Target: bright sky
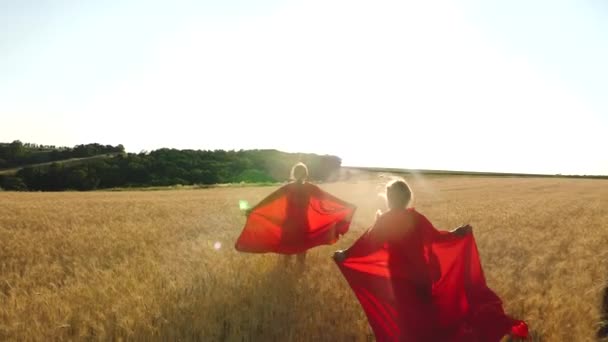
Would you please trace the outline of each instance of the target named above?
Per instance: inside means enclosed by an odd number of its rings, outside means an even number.
[[[274,148],[282,150],[336,154],[348,165],[484,171],[578,174],[608,174],[608,2],[602,0],[570,1],[468,1],[359,1],[355,0],[261,1],[171,1],[129,0],[111,1],[0,1],[0,142],[13,140],[69,146],[82,143],[124,144],[132,152],[163,147],[206,149]]]

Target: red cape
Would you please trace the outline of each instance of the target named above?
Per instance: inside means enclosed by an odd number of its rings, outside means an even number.
[[[515,337],[526,338],[528,333],[526,323],[510,318],[504,313],[501,300],[492,290],[487,287],[474,237],[471,233],[461,237],[435,229],[425,217],[412,209],[393,215],[386,214],[347,251],[346,259],[338,265],[362,306],[378,341],[498,341],[507,334],[512,333]],[[398,242],[394,239],[379,243],[375,231],[382,233],[384,227],[378,225],[393,226],[402,224],[404,217],[413,220],[415,229],[409,234],[400,236]]]
[[[289,183],[271,194],[256,206],[249,215],[245,226],[235,245],[236,249],[243,252],[260,253],[271,252],[285,254],[297,254],[319,245],[326,245],[335,243],[339,237],[348,231],[355,207],[329,194],[312,184],[308,183]]]

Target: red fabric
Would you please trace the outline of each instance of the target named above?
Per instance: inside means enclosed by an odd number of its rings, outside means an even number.
[[[355,207],[331,195],[311,183],[291,183],[284,186],[270,195],[254,208],[248,217],[246,224],[235,245],[236,249],[243,252],[260,253],[271,252],[283,254],[297,254],[319,245],[326,245],[335,243],[339,237],[348,231]]]
[[[461,237],[437,230],[424,216],[412,209],[404,210],[393,210],[381,216],[373,227],[364,234],[346,253],[346,259],[338,265],[362,306],[378,341],[498,341],[510,332],[515,337],[526,338],[528,333],[525,322],[512,319],[504,313],[501,300],[486,284],[473,234]]]

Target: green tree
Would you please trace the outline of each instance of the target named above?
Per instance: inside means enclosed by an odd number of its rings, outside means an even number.
[[[67,180],[66,184],[69,189],[83,190],[87,190],[87,185],[89,184],[87,178],[87,172],[82,169],[75,168],[68,171]]]
[[[249,169],[242,172],[237,176],[235,180],[236,182],[255,183],[274,182],[275,180],[270,176],[263,171],[254,169]]]
[[[16,140],[9,144],[8,149],[8,156],[9,160],[11,160],[15,162],[19,162],[23,157],[25,153],[25,150],[21,141],[17,140]]]
[[[5,176],[0,179],[0,187],[5,190],[19,191],[23,191],[27,190],[27,186],[21,178],[12,176]]]

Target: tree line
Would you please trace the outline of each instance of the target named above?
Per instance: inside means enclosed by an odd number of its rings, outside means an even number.
[[[335,156],[324,155],[287,153],[275,150],[243,150],[237,151],[211,150],[181,150],[164,148],[149,152],[135,153],[121,153],[111,157],[89,160],[78,163],[64,163],[58,162],[43,166],[25,167],[13,175],[0,175],[0,187],[6,190],[37,191],[87,190],[114,188],[183,185],[205,185],[221,183],[259,183],[283,181],[288,179],[291,166],[300,161],[307,164],[312,179],[318,181],[326,181],[341,167],[341,159]],[[120,150],[124,151],[122,145],[110,148],[105,147],[97,152],[102,154]]]
[[[18,140],[8,143],[0,143],[0,170],[17,167],[24,165],[44,163],[74,158],[81,158],[94,156],[102,154],[117,153],[124,153],[124,147],[121,145],[114,146],[97,144],[97,143],[77,145],[72,148],[66,147],[58,147],[46,145],[40,145],[29,143],[23,143]]]

